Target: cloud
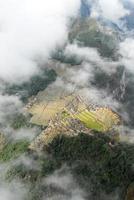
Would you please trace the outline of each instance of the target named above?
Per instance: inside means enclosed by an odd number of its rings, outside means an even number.
[[[134,1],[132,0],[121,0],[125,3],[130,3],[134,4]]]
[[[67,46],[65,50],[65,55],[68,56],[75,56],[77,60],[78,59],[82,59],[85,62],[87,62],[91,64],[93,69],[95,64],[96,65],[107,73],[110,74],[111,74],[116,71],[117,67],[119,64],[119,62],[114,62],[109,59],[108,59],[101,57],[99,53],[96,48],[86,47],[80,47],[76,44],[71,44],[67,45]]]
[[[120,46],[119,52],[121,56],[121,62],[130,72],[134,72],[134,50],[133,52],[134,48],[134,39],[130,38],[125,39],[122,43],[121,41]]]
[[[50,188],[49,194],[44,195],[44,196],[43,200],[78,200],[95,199],[93,198],[97,199],[97,197],[95,198],[93,191],[92,191],[94,183],[91,182],[93,181],[89,179],[88,182],[88,192],[86,189],[80,188],[80,187],[76,181],[78,179],[74,178],[74,177],[66,166],[63,166],[61,169],[57,170],[51,175],[45,178],[43,184],[44,184]],[[120,200],[119,194],[119,190],[116,190],[111,193],[107,194],[103,191],[99,191],[99,199],[102,200]],[[55,193],[51,192],[52,189],[52,192],[54,188]],[[90,189],[91,186],[91,191]]]
[[[39,72],[38,71],[38,60],[43,60],[48,58],[50,53],[57,45],[61,45],[67,39],[68,27],[69,18],[77,15],[80,5],[80,0],[48,0],[23,0],[0,0],[0,53],[1,57],[0,62],[0,78],[8,82],[20,82],[26,80],[35,73]]]
[[[77,68],[67,69],[66,75],[67,75],[68,82],[72,83],[73,84],[77,87],[82,86],[80,87],[85,87],[89,85],[89,80],[90,82],[93,78],[92,66],[88,63],[83,63],[85,64],[82,64],[80,68]]]
[[[113,61],[109,58],[103,58],[99,53],[96,48],[86,47],[80,47],[76,44],[68,44],[65,49],[64,53],[66,57],[72,57],[76,59],[80,60],[83,62],[79,65],[75,65],[71,66],[68,64],[57,62],[59,63],[53,63],[52,67],[58,66],[58,70],[57,74],[60,71],[58,79],[52,84],[52,88],[54,88],[54,90],[59,90],[59,88],[63,88],[63,91],[67,91],[68,93],[77,92],[85,98],[83,99],[87,99],[88,103],[100,106],[109,107],[115,110],[116,112],[121,105],[113,96],[115,95],[112,92],[109,94],[108,88],[102,89],[97,86],[96,88],[95,83],[95,77],[97,72],[101,72],[102,74],[102,79],[103,79],[103,73],[108,75],[109,77],[114,75],[117,71],[118,67],[121,64],[120,61]]]
[[[0,132],[1,132],[5,135],[15,140],[26,139],[31,141],[40,131],[38,127],[32,127],[34,128],[28,127],[22,128],[15,130],[11,127],[10,127],[13,121],[15,116],[22,114],[26,114],[23,107],[24,106],[22,102],[20,100],[18,96],[12,95],[4,95],[0,94]],[[28,121],[27,115],[25,116],[27,119]]]
[[[24,185],[19,182],[15,181],[14,181],[9,184],[4,183],[6,184],[0,184],[0,200],[24,200],[24,199],[26,196],[27,191],[24,186]]]
[[[123,126],[119,126],[118,128],[120,135],[120,141],[125,142],[130,144],[134,144],[134,129],[132,129],[128,127],[121,125]]]
[[[98,0],[97,2],[96,0],[92,10],[92,14],[91,15],[96,17],[101,16],[106,19],[111,21],[115,22],[126,15],[129,14],[129,11],[124,8],[123,3],[119,0],[114,0],[110,1],[106,0]]]
[[[61,169],[56,171],[51,175],[46,178],[45,179],[43,184],[50,186],[54,187],[52,188],[57,188],[58,193],[57,191],[54,195],[53,193],[47,194],[44,196],[43,200],[64,200],[85,200],[84,196],[85,196],[84,192],[76,183],[73,177],[65,167],[64,165]]]
[[[19,97],[11,95],[4,95],[0,94],[0,124],[7,122],[6,119],[7,121],[7,117],[12,116],[14,114],[19,112],[20,111],[21,111],[23,105],[21,101],[20,102]]]
[[[9,126],[6,126],[6,128],[2,129],[2,132],[4,132],[4,134],[10,136],[13,140],[17,140],[26,139],[30,141],[32,141],[38,134],[39,132],[40,134],[40,129],[38,127],[30,128],[21,128],[17,130],[15,130]]]
[[[17,158],[18,159],[12,161],[11,166],[12,168],[16,166],[22,165],[23,167],[24,165],[27,170],[31,170],[40,171],[40,163],[32,158],[33,157],[27,156],[25,154],[20,156]]]
[[[91,104],[100,106],[109,107],[114,110],[116,111],[120,106],[119,102],[115,100],[112,96],[113,95],[108,95],[107,91],[103,90],[104,89],[99,89],[92,86],[89,86],[87,89],[86,87],[80,90],[80,92],[81,96],[82,96]]]

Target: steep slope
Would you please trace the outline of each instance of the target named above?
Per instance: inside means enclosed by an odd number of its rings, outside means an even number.
[[[116,56],[116,52],[118,47],[118,43],[119,39],[118,32],[114,31],[110,28],[104,26],[98,21],[94,19],[90,18],[87,18],[83,20],[81,19],[77,19],[75,23],[73,25],[69,35],[69,39],[71,43],[78,41],[78,43],[82,46],[90,47],[94,47],[97,48],[101,55],[105,57],[110,57],[115,58]]]

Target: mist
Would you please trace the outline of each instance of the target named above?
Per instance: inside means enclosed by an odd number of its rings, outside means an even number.
[[[69,22],[70,18],[77,16],[80,5],[80,1],[78,0],[69,1],[65,0],[48,1],[38,0],[40,1],[34,0],[35,1],[29,0],[22,1],[15,0],[9,1],[11,0],[1,0],[0,3],[0,53],[2,56],[0,60],[0,78],[5,81],[10,82],[21,82],[27,80],[34,74],[39,72],[39,68],[38,64],[42,60],[44,61],[49,58],[50,52],[58,45],[62,45],[67,39],[68,30]]]
[[[30,119],[31,115],[26,113],[26,104],[30,101],[34,101],[38,92],[43,92],[48,86],[48,90],[52,88],[61,88],[69,93],[78,92],[82,96],[90,103],[101,107],[107,107],[119,114],[123,122],[119,128],[121,135],[125,138],[128,134],[127,143],[134,144],[134,111],[133,107],[134,101],[134,50],[134,31],[130,33],[127,29],[126,21],[123,21],[122,30],[119,25],[124,18],[130,14],[130,11],[121,0],[86,0],[86,6],[90,6],[90,12],[86,15],[87,31],[83,24],[85,19],[80,12],[81,4],[81,0],[15,0],[0,0],[0,52],[1,56],[0,61],[0,133],[9,141],[15,142],[27,140],[29,144],[42,132],[44,127],[37,126],[31,123]],[[66,166],[60,166],[60,169],[55,171],[44,178],[39,179],[40,183],[37,182],[36,189],[49,189],[42,192],[42,200],[85,200],[89,198],[92,200],[95,198],[89,194],[93,192],[91,183],[91,191],[85,191],[77,181]],[[25,200],[30,191],[31,186],[28,182],[32,176],[27,174],[24,185],[18,177],[8,183],[0,176],[0,200]],[[29,157],[29,151],[25,154],[24,152],[16,158],[5,162],[5,164],[0,163],[0,172],[4,174],[12,167],[20,166],[25,168],[34,174],[36,180],[36,172],[41,171],[41,162],[36,154]],[[102,55],[99,49],[107,37],[102,37],[102,41],[98,40],[97,45],[84,45],[84,41],[79,41],[80,35],[87,33],[92,26],[93,23],[93,28],[97,26],[97,35],[99,31],[106,36],[111,36],[115,39],[116,47],[111,50],[115,53],[108,55]],[[102,191],[100,196],[100,200],[120,200],[118,188],[112,193],[107,194]],[[32,87],[30,96],[27,96],[27,102],[22,98],[21,94],[28,92],[29,86],[41,84],[41,90],[32,93],[34,87]],[[45,69],[54,71],[55,75],[52,81],[46,81],[43,72],[46,73]],[[25,84],[30,82],[31,78],[37,76],[42,77],[42,80],[47,82],[44,86],[38,78],[29,85]],[[63,55],[64,59],[54,58],[53,53],[57,53],[60,48],[62,50],[60,55]],[[75,33],[77,37],[70,39],[70,32]],[[44,158],[49,160],[46,155],[40,155]],[[108,48],[103,47],[107,54]],[[51,188],[54,189],[55,193],[51,193]],[[68,63],[73,57],[73,63]],[[82,27],[79,31],[80,23],[82,23]],[[47,164],[43,166],[46,169]],[[132,4],[133,0],[129,0]],[[77,26],[73,26],[76,22]],[[127,30],[124,34],[123,30]],[[21,90],[18,86],[22,86]],[[15,123],[18,119],[19,123]],[[23,126],[20,125],[23,121]],[[7,86],[10,88],[8,91]]]

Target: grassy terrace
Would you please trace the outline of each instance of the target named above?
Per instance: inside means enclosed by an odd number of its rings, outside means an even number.
[[[95,114],[91,113],[93,112],[86,111],[82,111],[84,112],[81,112],[74,117],[78,118],[81,122],[83,122],[87,128],[93,129],[99,131],[104,131],[105,128],[103,123],[98,119],[97,120]]]
[[[60,99],[60,98],[54,101],[46,102],[45,101],[38,104],[36,104],[32,105],[32,107],[28,109],[28,112],[32,114],[33,116],[31,120],[32,123],[39,125],[43,125],[43,126],[48,124],[50,119],[52,119],[58,122],[58,123],[69,124],[69,120],[72,119],[76,119],[83,123],[87,128],[102,132],[105,132],[109,130],[120,122],[118,115],[114,113],[111,109],[103,107],[101,108],[96,108],[95,110],[87,108],[88,107],[84,102],[80,102],[77,98],[78,97],[71,96],[67,96],[67,97]]]

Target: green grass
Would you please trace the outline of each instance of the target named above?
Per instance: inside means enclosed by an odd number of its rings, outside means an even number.
[[[26,152],[27,148],[28,148],[29,142],[25,140],[20,140],[22,141],[18,141],[14,143],[13,141],[13,143],[9,143],[5,146],[3,150],[0,154],[0,162],[3,162],[8,161],[12,159],[16,158],[21,154],[25,152]]]
[[[84,123],[86,127],[91,129],[94,130],[102,132],[106,131],[104,129],[104,124],[98,120],[97,120],[95,115],[93,113],[84,111],[76,115],[76,119],[77,118],[82,122]]]

